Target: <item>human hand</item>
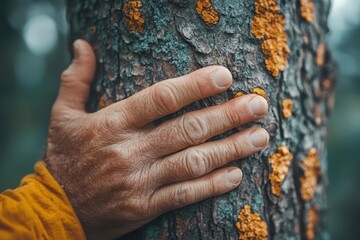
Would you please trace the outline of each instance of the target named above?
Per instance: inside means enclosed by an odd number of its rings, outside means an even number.
[[[89,239],[114,239],[138,228],[165,212],[198,202],[204,199],[222,194],[232,190],[240,184],[242,173],[237,167],[219,168],[228,163],[262,150],[268,143],[269,135],[263,128],[253,127],[224,139],[218,141],[206,142],[210,138],[238,126],[258,119],[267,113],[267,103],[262,97],[255,95],[246,95],[229,101],[221,105],[187,113],[180,117],[167,121],[156,127],[150,125],[153,121],[170,114],[197,100],[226,91],[232,83],[231,73],[225,68],[218,66],[207,67],[181,77],[160,82],[122,101],[113,104],[95,113],[85,113],[85,105],[96,66],[94,54],[89,44],[82,40],[74,42],[75,58],[69,68],[63,73],[58,97],[52,109],[47,146],[44,160],[49,170],[65,191]]]

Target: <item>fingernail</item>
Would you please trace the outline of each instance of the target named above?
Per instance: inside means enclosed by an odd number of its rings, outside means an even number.
[[[252,132],[251,132],[249,136],[251,144],[256,148],[260,148],[265,146],[267,145],[269,140],[269,136],[268,132],[264,129],[263,128],[259,128]]]
[[[225,68],[222,67],[217,69],[211,74],[212,79],[218,87],[227,87],[231,85],[232,83],[232,76],[230,72],[230,71]]]
[[[249,104],[251,112],[256,116],[262,116],[266,114],[268,109],[268,105],[265,99],[259,96],[256,96],[251,99]]]
[[[240,184],[242,177],[242,171],[239,169],[233,169],[235,170],[230,170],[227,174],[227,179],[228,183],[232,185],[236,185]]]
[[[81,52],[81,45],[80,40],[76,40],[73,44],[74,58],[76,59],[80,56]]]

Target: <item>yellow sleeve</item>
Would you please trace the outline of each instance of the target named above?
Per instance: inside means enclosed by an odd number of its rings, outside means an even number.
[[[4,240],[21,239],[73,239],[80,240],[86,238],[80,223],[65,193],[61,187],[51,175],[42,161],[35,165],[35,173],[24,177],[19,188],[12,190],[8,190],[0,194],[0,239]]]

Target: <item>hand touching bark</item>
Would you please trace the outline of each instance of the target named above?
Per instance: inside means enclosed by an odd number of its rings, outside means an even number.
[[[231,100],[224,104],[188,113],[178,118],[167,121],[156,127],[150,125],[153,121],[170,114],[197,100],[223,92],[233,84],[231,74],[226,68],[218,66],[207,67],[181,77],[160,82],[142,91],[127,99],[111,105],[95,113],[86,113],[85,108],[90,86],[95,70],[95,56],[89,44],[79,39],[74,45],[75,58],[69,68],[63,73],[59,95],[53,107],[46,151],[44,160],[49,170],[64,189],[82,224],[88,238],[111,239],[121,236],[140,227],[165,212],[198,202],[204,199],[225,193],[236,188],[240,183],[243,173],[236,167],[220,168],[225,164],[259,151],[267,145],[269,138],[268,134],[264,129],[253,127],[222,140],[211,142],[205,142],[210,138],[240,125],[259,119],[267,113],[267,101],[256,95],[248,95]]]

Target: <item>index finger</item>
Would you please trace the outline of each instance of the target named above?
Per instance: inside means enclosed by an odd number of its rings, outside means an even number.
[[[195,101],[224,92],[230,87],[233,81],[231,73],[227,68],[220,66],[209,66],[183,76],[163,81],[156,84],[144,90],[139,92],[131,97],[115,104],[114,104],[109,107],[117,112],[121,112],[125,125],[132,127],[142,127],[162,117],[166,116],[179,110],[185,106]]]

